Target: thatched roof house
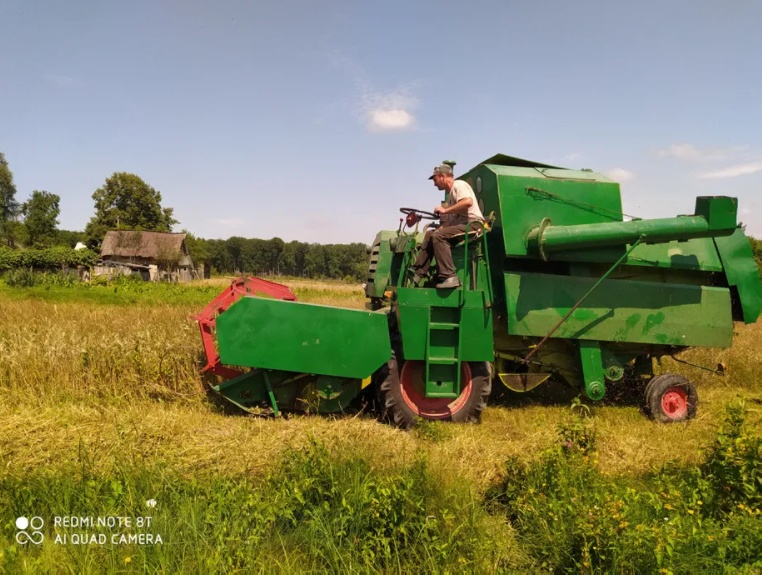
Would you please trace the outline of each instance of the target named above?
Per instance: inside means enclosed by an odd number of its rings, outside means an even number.
[[[100,255],[105,265],[123,265],[134,270],[143,269],[148,270],[149,266],[156,266],[161,269],[190,272],[194,267],[185,242],[186,234],[180,233],[168,233],[145,231],[108,231],[102,242]]]

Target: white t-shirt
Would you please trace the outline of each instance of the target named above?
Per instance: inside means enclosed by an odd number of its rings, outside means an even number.
[[[453,205],[465,198],[472,198],[472,204],[468,209],[468,213],[456,213],[446,214],[447,221],[442,222],[446,225],[466,224],[470,221],[484,221],[483,215],[479,207],[473,190],[469,184],[462,180],[455,180],[445,202],[448,207]]]

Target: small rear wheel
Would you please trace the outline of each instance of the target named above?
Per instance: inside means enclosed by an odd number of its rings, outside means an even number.
[[[657,421],[664,423],[668,423],[684,421],[694,418],[697,412],[698,400],[698,394],[693,384],[684,376],[676,374],[665,374],[654,377],[647,386],[645,396],[646,404],[652,418]]]
[[[491,381],[488,362],[461,363],[461,392],[458,398],[427,398],[423,392],[423,372],[426,363],[419,361],[406,361],[400,367],[394,354],[380,372],[379,398],[382,411],[382,418],[404,429],[410,428],[418,419],[437,420],[446,420],[456,422],[479,423],[482,412],[487,404],[487,399],[491,391]]]

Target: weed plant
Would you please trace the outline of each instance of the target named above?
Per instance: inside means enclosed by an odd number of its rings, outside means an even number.
[[[25,268],[18,268],[4,273],[3,275],[3,279],[6,285],[13,287],[30,287],[34,285],[37,274]]]
[[[196,573],[253,572],[484,572],[519,566],[510,537],[492,527],[492,521],[466,486],[446,487],[421,454],[405,465],[379,470],[347,444],[332,449],[313,439],[304,448],[285,451],[278,465],[265,476],[216,477],[205,481],[180,476],[160,467],[125,467],[113,478],[99,475],[85,456],[67,477],[39,473],[24,477],[6,476],[0,480],[0,506],[14,517],[27,515],[31,509],[48,520],[42,546],[19,547],[14,540],[16,529],[12,521],[4,521],[0,533],[0,572],[112,572],[124,570]],[[112,528],[100,527],[67,528],[51,524],[53,517],[151,517],[151,527]],[[114,545],[111,538],[125,532],[161,535],[161,545]],[[103,534],[108,544],[71,544],[72,535],[88,541]],[[156,500],[156,508],[146,508],[145,501]],[[68,535],[68,545],[60,544],[62,535]]]
[[[543,570],[554,572],[695,573],[719,573],[735,569],[751,572],[762,568],[762,439],[744,425],[744,404],[728,406],[721,428],[698,467],[672,463],[653,473],[637,476],[614,477],[603,474],[596,465],[594,445],[595,428],[578,414],[567,419],[559,428],[560,442],[531,463],[512,458],[505,466],[505,477],[487,496],[488,505],[495,513],[505,516],[518,531],[521,544]]]

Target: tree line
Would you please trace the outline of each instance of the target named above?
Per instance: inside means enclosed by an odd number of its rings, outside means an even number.
[[[246,273],[259,274],[275,274],[314,278],[328,278],[362,280],[366,277],[368,258],[366,245],[361,243],[341,244],[326,244],[306,243],[297,241],[285,242],[278,237],[267,240],[259,239],[249,239],[236,236],[223,240],[212,239],[208,240],[196,238],[190,233],[185,240],[194,261],[202,261],[208,263],[216,272],[224,274]]]

